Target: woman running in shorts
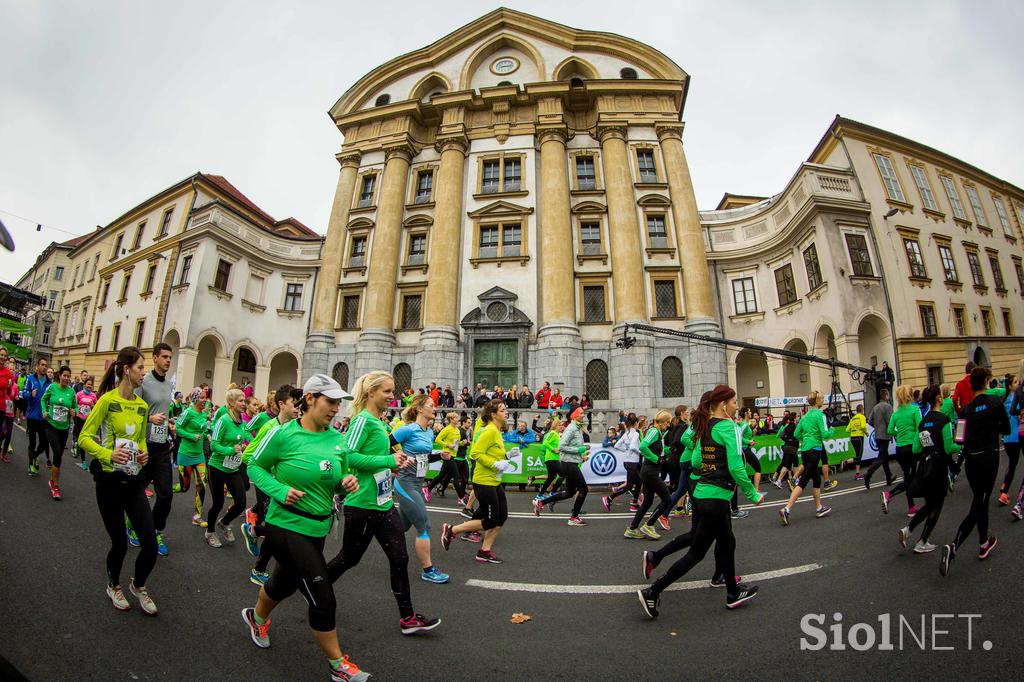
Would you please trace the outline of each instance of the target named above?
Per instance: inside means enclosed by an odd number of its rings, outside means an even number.
[[[661,476],[661,462],[664,450],[664,434],[668,427],[672,417],[670,413],[663,410],[656,415],[652,425],[639,444],[642,460],[640,472],[643,494],[643,500],[632,521],[624,533],[624,537],[634,539],[648,538],[654,540],[660,539],[660,535],[655,530],[653,526],[656,519],[666,531],[670,529],[666,516],[671,503],[671,496],[667,486]],[[655,494],[659,499],[659,504],[651,513],[646,523],[641,525],[643,518],[654,503]]]
[[[207,522],[201,517],[205,498],[207,475],[206,459],[203,449],[203,441],[206,435],[208,403],[204,389],[196,388],[190,394],[189,405],[176,420],[176,429],[179,440],[177,463],[180,481],[177,492],[188,493],[194,480],[195,488],[194,492],[192,525],[207,528]]]
[[[245,406],[245,395],[239,388],[229,389],[225,399],[227,409],[213,425],[211,437],[211,455],[208,472],[212,504],[207,512],[207,527],[204,537],[206,543],[212,548],[220,548],[222,544],[218,536],[218,531],[229,545],[235,541],[231,523],[242,514],[246,506],[245,481],[241,470],[242,454],[249,440],[249,434],[241,418],[241,413]],[[226,487],[231,496],[231,504],[223,517],[219,516],[224,504]]]
[[[71,368],[65,365],[59,368],[57,375],[58,380],[48,386],[41,401],[43,417],[46,421],[46,428],[45,432],[52,458],[49,484],[52,500],[61,501],[61,493],[59,488],[61,465],[71,427],[73,415],[78,411],[78,407],[74,390],[71,386]]]
[[[559,490],[564,481],[559,460],[558,449],[562,427],[562,422],[556,415],[548,419],[548,427],[541,444],[546,472],[545,479],[534,499],[539,499],[549,493],[554,494]]]
[[[823,404],[823,395],[818,391],[812,391],[807,397],[807,404],[810,409],[802,416],[793,435],[799,439],[803,468],[798,482],[785,506],[778,511],[783,525],[789,525],[793,506],[810,483],[812,487],[812,494],[815,504],[815,514],[817,518],[823,518],[831,512],[831,508],[824,505],[821,500],[822,475],[820,463],[825,455],[823,441],[834,436],[834,429],[827,426],[826,418],[820,409]]]
[[[903,473],[903,480],[898,483],[889,491],[883,491],[881,495],[883,512],[887,514],[892,496],[907,492],[913,479],[915,464],[913,445],[916,441],[922,417],[920,407],[914,402],[912,388],[904,384],[896,388],[897,407],[891,416],[888,428],[889,433],[894,435],[896,443],[896,456]],[[908,516],[913,517],[917,510],[908,491],[907,499],[909,509]]]

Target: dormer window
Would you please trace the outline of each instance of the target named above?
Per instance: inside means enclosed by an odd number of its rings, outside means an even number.
[[[620,70],[620,77],[623,79],[627,79],[634,80],[638,78],[638,75],[636,70],[630,67],[626,67]]]
[[[391,98],[389,94],[382,94],[376,98],[375,102],[375,106],[379,107],[387,105],[391,102]]]

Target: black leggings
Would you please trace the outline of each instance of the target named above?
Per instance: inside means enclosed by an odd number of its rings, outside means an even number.
[[[538,492],[538,495],[543,495],[549,492],[554,493],[564,482],[564,477],[562,476],[560,462],[557,460],[548,460],[544,462],[547,473],[545,480]]]
[[[474,484],[474,489],[479,507],[474,514],[473,520],[480,520],[485,531],[493,528],[503,526],[508,517],[507,501],[504,487],[500,485],[494,486],[479,484]]]
[[[0,455],[5,454],[9,451],[13,433],[15,417],[4,414],[0,416],[0,424],[2,424],[2,429],[0,429]]]
[[[661,477],[660,466],[645,460],[641,467],[640,474],[644,498],[643,502],[637,510],[629,527],[635,530],[640,524],[643,518],[653,505],[655,495],[659,498],[660,503],[651,513],[646,525],[652,525],[657,518],[666,514],[669,510],[671,502],[671,494],[665,482]]]
[[[681,473],[681,465],[679,459],[672,460],[671,459],[665,461],[662,466],[662,477],[668,476],[668,489],[672,491],[676,490],[679,484]]]
[[[133,581],[137,587],[145,587],[147,579],[157,560],[157,545],[151,510],[141,482],[138,478],[128,479],[120,474],[101,473],[99,461],[94,459],[90,468],[94,475],[97,503],[102,520],[111,542],[111,546],[106,558],[106,566],[109,586],[120,586],[120,573],[128,547],[125,520],[126,515],[137,536],[140,546],[140,551],[136,558]]]
[[[909,445],[901,446],[897,445],[896,456],[899,464],[903,472],[903,480],[892,488],[889,492],[890,496],[894,496],[898,494],[906,492],[908,504],[911,508],[914,506],[910,488],[914,478],[915,460],[913,453],[913,446]]]
[[[798,447],[791,445],[783,445],[782,450],[783,456],[777,471],[785,469],[789,472],[795,471],[797,463]]]
[[[920,477],[916,479],[912,494],[916,496],[923,496],[925,501],[908,525],[912,532],[923,521],[924,527],[920,540],[923,542],[927,542],[940,517],[948,489],[948,479],[946,475],[946,468],[933,472],[926,478]]]
[[[862,460],[863,452],[864,436],[855,436],[850,438],[852,447],[854,451],[854,461],[855,465],[859,466]]]
[[[46,438],[52,457],[52,463],[55,468],[61,468],[63,454],[66,447],[69,435],[69,429],[58,429],[47,423],[45,432]]]
[[[27,419],[28,451],[28,455],[30,463],[34,463],[40,454],[46,454],[48,458],[48,440],[46,435],[47,421],[40,419]]]
[[[220,512],[223,507],[225,495],[224,490],[225,484],[232,496],[232,503],[221,520],[224,525],[228,525],[244,511],[246,503],[246,496],[241,471],[224,472],[212,466],[208,466],[208,476],[211,495],[211,504],[207,516],[207,532],[213,533],[216,529],[216,523]]]
[[[271,498],[258,487],[253,486],[256,492],[256,502],[252,509],[257,518],[253,531],[258,536],[266,537],[268,527],[265,523],[265,519],[269,506]],[[266,572],[271,557],[266,540],[260,547],[259,553],[254,568],[260,572]]]
[[[436,488],[439,493],[443,493],[450,482],[458,482],[458,469],[455,459],[441,460],[441,468],[439,472],[426,486],[428,491],[432,491]],[[461,498],[464,495],[458,494],[458,487],[456,486],[457,495]]]
[[[878,456],[868,469],[865,476],[869,480],[879,467],[883,467],[886,477],[886,485],[891,485],[893,478],[889,463],[889,449],[890,439],[876,439],[878,452]]]
[[[397,510],[393,507],[386,511],[364,509],[346,506],[344,510],[345,522],[341,551],[328,563],[328,580],[333,584],[345,572],[359,563],[372,539],[376,539],[389,562],[391,588],[397,603],[401,619],[411,617],[414,613],[412,605],[408,573],[408,555],[403,524]]]
[[[158,532],[163,532],[171,510],[173,495],[173,472],[171,444],[167,443],[147,443],[149,458],[142,470],[142,478],[145,483],[153,482],[155,497],[153,508],[154,523]],[[236,491],[232,490],[233,496]]]
[[[85,423],[85,419],[77,416],[75,416],[73,421],[72,444],[72,453],[79,453],[84,460],[85,455],[84,450],[81,450],[77,445],[78,438]]]
[[[704,559],[712,544],[716,545],[715,550],[716,572],[724,574],[729,595],[737,595],[737,588],[735,570],[735,552],[736,542],[731,527],[731,517],[729,501],[715,498],[694,499],[695,518],[692,541],[687,554],[673,564],[666,573],[656,580],[651,587],[651,591],[657,595],[686,574],[691,568]]]
[[[744,447],[742,451],[746,465],[751,467],[755,474],[761,473],[761,466],[759,460],[750,447]]]
[[[610,499],[614,499],[628,492],[634,500],[639,498],[642,485],[640,477],[640,466],[639,462],[627,462],[623,464],[626,472],[626,481],[624,485],[617,490],[614,490],[609,496]]]
[[[820,489],[822,480],[820,465],[820,460],[823,455],[823,450],[808,450],[801,453],[803,465],[803,470],[797,484],[802,489],[806,489],[810,481],[813,489]]]
[[[1009,493],[1021,452],[1021,442],[1005,442],[1004,447],[1008,460],[1008,464],[1002,485],[1001,492]]]
[[[997,475],[999,461],[997,448],[967,455],[964,469],[973,495],[969,511],[959,527],[954,540],[954,544],[958,550],[976,525],[978,531],[979,545],[988,541],[989,503]]]
[[[273,601],[280,602],[300,590],[308,605],[308,618],[311,629],[320,632],[330,632],[336,628],[336,602],[333,586],[328,579],[328,569],[323,554],[325,537],[310,537],[268,523],[265,529],[266,539],[262,553],[272,554],[276,560],[275,570],[264,586],[265,593]]]
[[[565,488],[562,492],[553,494],[544,500],[544,504],[552,504],[575,497],[571,517],[578,517],[584,502],[589,492],[589,488],[582,473],[580,465],[574,462],[561,462],[561,471],[565,481]]]

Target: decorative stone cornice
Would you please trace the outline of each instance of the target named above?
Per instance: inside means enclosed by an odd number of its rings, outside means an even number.
[[[597,134],[599,139],[602,144],[611,139],[619,139],[623,141],[627,140],[628,128],[624,125],[607,125],[598,127]]]
[[[410,162],[412,158],[416,156],[417,152],[415,148],[411,144],[405,143],[399,143],[385,148],[385,162],[390,161],[393,157],[403,158],[406,162]]]
[[[457,151],[465,155],[469,147],[469,140],[463,135],[458,136],[454,136],[438,139],[435,145],[435,149],[440,155],[447,151]]]
[[[684,125],[681,123],[675,123],[671,124],[657,124],[655,127],[656,133],[660,141],[664,141],[667,139],[676,139],[681,141],[683,132]]]
[[[546,142],[551,141],[556,141],[564,145],[568,139],[568,134],[567,129],[562,125],[557,127],[553,127],[538,129],[536,133],[536,138],[538,145],[542,145]]]
[[[344,150],[336,154],[336,159],[342,168],[349,167],[349,166],[358,168],[361,159],[362,153],[358,151],[346,151]]]

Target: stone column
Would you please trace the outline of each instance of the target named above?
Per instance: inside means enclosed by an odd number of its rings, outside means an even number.
[[[198,354],[197,350],[183,347],[176,350],[176,359],[175,380],[176,390],[182,391],[185,394],[200,383],[195,374]]]
[[[271,369],[269,365],[257,365],[255,375],[253,382],[254,390],[254,395],[258,397],[262,401],[269,391],[269,385]]]
[[[540,149],[540,176],[538,184],[538,261],[539,323],[535,371],[541,381],[564,382],[563,395],[579,394],[583,389],[583,365],[582,344],[576,318],[573,245],[575,241],[572,229],[566,151],[567,131],[561,124],[537,131],[537,139]]]
[[[860,365],[859,336],[855,334],[845,334],[837,337],[835,341],[836,349],[836,359],[841,362],[856,365]],[[838,369],[838,374],[840,385],[845,394],[854,390],[853,381],[848,370]]]
[[[458,385],[461,364],[460,360],[458,323],[460,270],[462,261],[462,235],[465,155],[468,149],[468,141],[463,134],[439,140],[436,147],[441,156],[436,180],[434,224],[431,228],[428,287],[425,304],[424,325],[413,369],[413,384],[419,387],[433,381],[440,385]]]
[[[766,361],[768,369],[768,382],[767,391],[769,397],[786,397],[786,392],[785,374],[786,372],[786,361],[782,358],[767,357]]]
[[[393,324],[397,295],[397,278],[400,260],[402,221],[410,162],[415,153],[407,144],[386,149],[386,162],[381,185],[376,224],[370,250],[363,327],[358,343],[356,364],[357,376],[374,369],[391,370],[391,360],[395,339]]]
[[[334,345],[334,330],[340,274],[345,256],[343,252],[350,207],[352,203],[360,156],[359,152],[343,153],[337,157],[341,167],[326,236],[321,249],[321,263],[314,296],[310,329],[307,337],[303,364],[310,373],[328,373],[329,351]]]
[[[228,385],[230,381],[233,362],[232,358],[215,357],[214,362],[214,371],[212,380],[210,384],[211,390],[211,399],[218,405],[223,404]]]

